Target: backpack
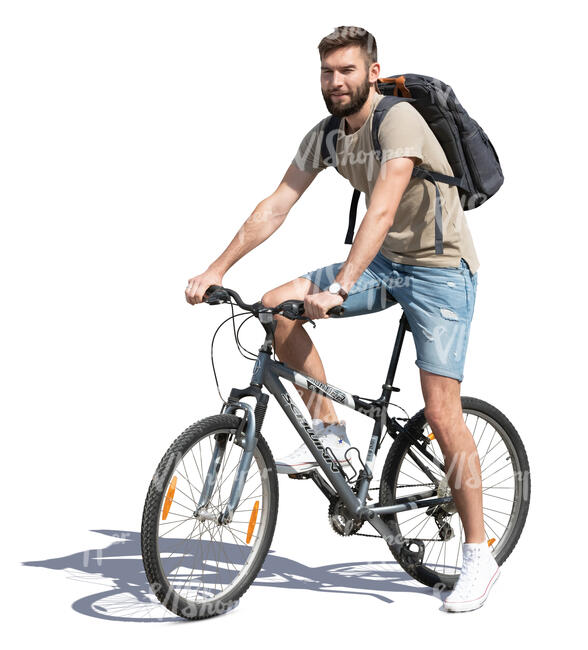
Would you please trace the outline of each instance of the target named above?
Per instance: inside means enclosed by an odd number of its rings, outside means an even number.
[[[450,86],[432,77],[414,74],[406,74],[400,76],[378,79],[378,88],[384,96],[374,110],[372,125],[372,138],[376,159],[381,160],[381,150],[378,138],[379,127],[388,110],[400,101],[410,102],[426,121],[443,149],[454,176],[450,176],[415,166],[412,173],[413,178],[424,178],[435,185],[435,254],[443,254],[442,212],[438,181],[458,188],[461,203],[464,210],[471,210],[481,205],[498,191],[504,180],[498,156],[491,142],[479,124],[471,118],[458,100]],[[324,163],[337,169],[336,144],[341,117],[331,116],[326,124],[321,145],[321,153]],[[357,213],[357,206],[361,192],[354,189],[349,215],[349,224],[345,244],[352,244]]]

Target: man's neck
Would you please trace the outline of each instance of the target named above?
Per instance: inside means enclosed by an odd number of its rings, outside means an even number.
[[[345,124],[345,132],[348,136],[360,129],[367,119],[370,113],[374,95],[376,93],[374,88],[372,87],[366,101],[360,110],[357,112],[344,118]]]

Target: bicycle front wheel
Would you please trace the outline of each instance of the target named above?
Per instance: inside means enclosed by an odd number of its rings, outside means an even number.
[[[528,459],[521,438],[512,424],[498,409],[481,400],[469,397],[461,397],[464,420],[474,439],[480,461],[481,470],[484,529],[493,554],[499,566],[511,554],[522,532],[529,506],[531,485]],[[459,577],[465,533],[453,501],[427,508],[409,510],[385,516],[394,536],[390,548],[395,558],[406,572],[424,584],[441,589],[453,588]],[[432,497],[450,496],[451,492],[445,472],[438,465],[444,466],[443,455],[422,409],[406,424],[406,432],[399,435],[390,449],[382,473],[380,488],[380,506],[391,505],[400,499],[428,491]]]
[[[278,506],[278,483],[274,460],[266,441],[259,435],[248,475],[231,523],[219,524],[218,519],[228,502],[243,450],[235,436],[241,419],[234,415],[223,414],[206,418],[191,426],[175,440],[162,459],[151,482],[144,506],[141,534],[142,556],[147,578],[155,595],[171,611],[187,619],[201,619],[225,612],[234,607],[257,575],[268,552],[275,528]],[[205,509],[206,517],[196,511],[217,441],[222,441],[224,449],[213,491]]]

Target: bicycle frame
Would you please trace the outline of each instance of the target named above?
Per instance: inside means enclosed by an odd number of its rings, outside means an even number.
[[[222,413],[233,413],[237,410],[244,410],[244,415],[235,440],[244,450],[232,488],[228,504],[219,523],[229,522],[240,499],[242,487],[248,472],[256,442],[255,436],[260,431],[269,396],[261,390],[263,386],[276,400],[325,474],[328,482],[314,469],[307,473],[328,498],[339,496],[352,516],[369,522],[384,539],[392,540],[392,532],[381,516],[407,510],[435,506],[452,501],[452,496],[436,497],[437,489],[430,489],[397,499],[393,506],[366,505],[375,459],[386,431],[394,438],[405,429],[386,411],[392,392],[401,390],[392,386],[405,333],[410,329],[404,312],[401,317],[387,376],[380,398],[373,400],[364,399],[299,372],[271,358],[275,321],[260,313],[260,319],[267,332],[265,343],[260,349],[253,371],[250,386],[245,389],[233,389],[227,404],[223,408]],[[294,402],[284,386],[281,379],[329,398],[375,420],[364,464],[357,449],[362,469],[351,477],[355,483],[355,492],[350,485],[342,467],[329,448],[325,448]],[[226,440],[217,440],[203,492],[196,510],[197,515],[205,505],[214,487],[217,471],[226,446]],[[415,441],[421,452],[444,472],[444,466],[426,450],[427,439]],[[422,461],[409,449],[411,456],[436,485],[438,481]],[[255,410],[240,398],[253,396],[258,401]]]

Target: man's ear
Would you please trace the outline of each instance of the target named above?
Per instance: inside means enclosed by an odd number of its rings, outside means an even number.
[[[380,67],[379,63],[375,62],[370,65],[369,75],[369,79],[370,83],[374,83],[375,82],[379,79],[380,71]]]

